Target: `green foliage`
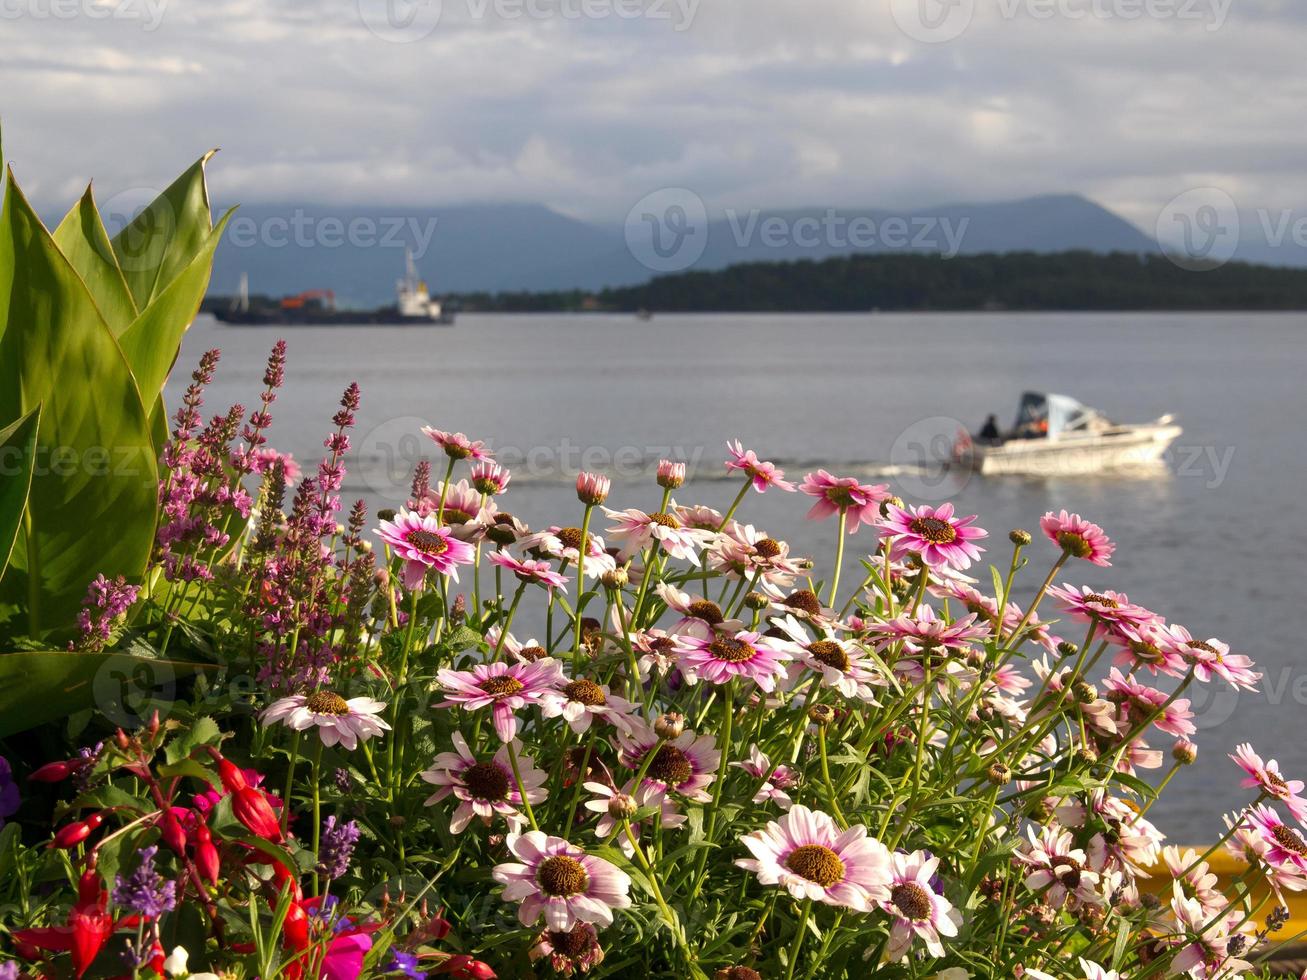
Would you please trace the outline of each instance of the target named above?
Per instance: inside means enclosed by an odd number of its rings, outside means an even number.
[[[37,430],[40,413],[39,406],[25,416],[0,430],[0,496],[0,579],[2,579],[20,529],[34,466]]]

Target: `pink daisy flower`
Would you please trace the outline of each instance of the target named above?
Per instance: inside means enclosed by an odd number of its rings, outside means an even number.
[[[451,527],[453,535],[461,540],[474,541],[482,535],[487,525],[493,522],[494,513],[498,508],[492,503],[483,505],[482,496],[465,480],[460,480],[455,483],[439,483],[420,498],[409,502],[409,507],[423,517],[440,513],[442,522]],[[440,501],[444,493],[444,509],[440,512]]]
[[[488,556],[490,562],[513,573],[521,582],[539,584],[551,593],[554,588],[566,589],[569,579],[554,570],[549,562],[543,560],[517,559],[505,552],[497,551]]]
[[[975,515],[962,518],[955,518],[953,505],[947,502],[937,508],[926,505],[904,509],[892,504],[887,505],[887,516],[878,523],[883,533],[891,538],[891,556],[897,559],[911,553],[918,554],[926,565],[931,567],[944,566],[960,569],[967,569],[973,560],[978,560],[983,549],[972,543],[989,535],[987,531],[971,526],[976,519]]]
[[[494,727],[502,742],[512,742],[517,732],[516,711],[533,704],[543,704],[547,696],[566,681],[558,661],[547,658],[528,663],[499,661],[487,664],[477,664],[470,670],[462,671],[445,668],[437,671],[437,680],[448,697],[435,707],[462,707],[468,711],[491,707]]]
[[[1296,878],[1307,877],[1307,842],[1297,830],[1288,826],[1274,809],[1263,804],[1258,804],[1247,810],[1243,816],[1247,826],[1263,839],[1258,849],[1262,859],[1278,871],[1283,871]]]
[[[850,641],[824,637],[812,640],[796,617],[788,615],[776,622],[778,629],[791,637],[795,643],[795,655],[798,660],[819,675],[821,686],[835,689],[848,698],[874,703],[874,688],[887,683],[878,666],[865,649]]]
[[[542,716],[546,718],[563,717],[573,732],[580,734],[588,731],[593,720],[600,719],[607,721],[620,729],[629,729],[634,709],[629,701],[611,693],[608,685],[601,685],[589,679],[581,678],[575,680],[565,681],[557,690],[546,693],[542,702]]]
[[[822,468],[814,473],[808,473],[798,490],[817,499],[807,515],[808,520],[820,520],[834,516],[842,510],[846,512],[846,525],[849,534],[856,533],[861,524],[873,525],[879,520],[881,503],[891,497],[887,485],[862,485],[853,477],[837,478]]]
[[[1253,691],[1263,675],[1252,670],[1254,662],[1244,655],[1231,654],[1229,646],[1218,639],[1196,640],[1184,627],[1177,625],[1162,626],[1161,643],[1168,651],[1192,666],[1195,678],[1201,682],[1207,682],[1216,675],[1237,689]]]
[[[611,481],[609,477],[599,474],[588,472],[583,472],[578,475],[576,482],[576,492],[579,500],[589,506],[600,505],[606,500],[611,488]]]
[[[743,622],[735,619],[726,620],[720,606],[715,602],[697,597],[691,593],[685,592],[666,582],[660,582],[654,588],[654,592],[670,610],[680,614],[681,618],[671,628],[671,632],[688,638],[709,639],[719,630],[730,632],[744,628]]]
[[[955,937],[963,916],[931,885],[940,861],[922,850],[909,854],[893,853],[888,896],[879,899],[880,908],[893,918],[885,957],[895,962],[906,955],[915,937],[922,940],[930,954],[937,957],[945,956],[940,937]]]
[[[491,760],[483,761],[475,757],[461,732],[455,731],[451,737],[456,751],[442,753],[436,756],[431,767],[420,774],[422,779],[439,788],[424,803],[429,807],[452,795],[460,801],[449,824],[451,833],[460,834],[475,816],[488,826],[496,814],[503,816],[512,832],[519,832],[527,821],[518,809],[524,802],[514,776],[507,745],[502,745]],[[514,745],[528,803],[539,804],[546,799],[547,774],[535,766],[532,758],[521,751],[521,745],[515,741]]]
[[[1168,642],[1163,626],[1159,623],[1121,623],[1110,625],[1107,639],[1120,650],[1113,662],[1126,668],[1131,672],[1143,668],[1155,675],[1159,673],[1174,677],[1181,677],[1186,673],[1188,665],[1183,657],[1176,652]]]
[[[784,642],[753,631],[742,631],[732,634],[718,632],[707,638],[687,637],[686,646],[690,649],[681,657],[680,668],[692,685],[702,678],[713,684],[724,684],[736,677],[743,677],[754,682],[762,690],[768,692],[775,690],[777,679],[784,675],[792,656]]]
[[[586,973],[604,961],[605,954],[593,926],[585,922],[578,922],[569,932],[543,931],[527,955],[533,963],[545,958],[553,971],[562,976],[570,976],[576,973]]]
[[[390,730],[391,726],[378,716],[387,704],[368,697],[356,697],[347,700],[337,693],[321,690],[307,694],[297,694],[277,700],[261,712],[260,719],[264,724],[282,723],[296,732],[316,726],[323,745],[329,747],[339,744],[348,750],[354,750],[360,742]]]
[[[1062,587],[1052,586],[1048,591],[1074,619],[1087,623],[1094,617],[1105,623],[1140,625],[1157,621],[1157,615],[1144,607],[1131,603],[1125,594],[1107,590],[1096,592],[1085,586],[1078,589],[1070,584]]]
[[[1187,897],[1196,899],[1213,915],[1227,904],[1220,888],[1218,876],[1210,870],[1209,864],[1205,861],[1198,861],[1199,854],[1191,848],[1181,849],[1174,846],[1167,846],[1162,849],[1162,860],[1173,880],[1180,885]]]
[[[504,493],[511,480],[511,474],[508,468],[488,459],[482,459],[471,466],[470,479],[473,486],[481,494],[492,496]]]
[[[580,556],[582,533],[581,528],[552,526],[546,530],[525,535],[517,543],[525,553],[541,556],[548,556],[575,566]],[[587,578],[595,578],[618,567],[613,556],[607,552],[604,539],[596,534],[588,532],[585,536],[586,552],[583,570]]]
[[[1278,763],[1275,759],[1264,762],[1249,743],[1242,743],[1236,747],[1236,753],[1230,757],[1248,775],[1241,782],[1242,788],[1257,788],[1266,795],[1282,801],[1298,821],[1307,823],[1307,800],[1302,797],[1305,782],[1298,780],[1286,780],[1281,772]]]
[[[1096,565],[1106,567],[1111,565],[1110,558],[1116,546],[1107,536],[1101,527],[1086,520],[1077,514],[1070,514],[1064,508],[1058,515],[1050,511],[1040,520],[1041,528],[1047,537],[1061,548],[1070,556],[1086,560]]]
[[[752,798],[752,802],[756,804],[774,802],[783,810],[789,810],[793,804],[786,790],[793,788],[798,784],[798,777],[787,765],[773,765],[767,755],[761,751],[756,744],[750,744],[748,759],[729,764],[741,769],[756,779],[763,780]]]
[[[637,807],[655,805],[659,807],[659,824],[666,829],[681,827],[689,820],[686,816],[678,813],[672,800],[649,791],[635,792],[632,780],[621,790],[597,781],[586,781],[582,787],[595,796],[583,804],[586,809],[600,815],[594,830],[595,836],[601,840],[608,841],[621,827],[620,820],[614,813],[614,804],[627,807],[633,804]],[[615,841],[621,850],[629,857],[634,856],[634,847],[624,834],[620,834]],[[633,835],[639,840],[643,827],[643,821],[632,821],[631,826]]]
[[[671,490],[678,489],[685,484],[686,477],[686,463],[682,461],[676,461],[665,459],[660,459],[656,473],[656,481],[659,486]]]
[[[506,886],[502,895],[503,901],[519,903],[518,921],[528,927],[543,917],[550,932],[570,932],[579,922],[608,927],[613,922],[613,910],[630,907],[630,878],[618,868],[561,838],[549,836],[538,830],[521,834],[510,834],[506,841],[508,849],[521,862],[496,865],[491,873],[494,879]]]
[[[977,623],[976,614],[969,614],[951,623],[937,615],[932,607],[922,604],[914,613],[904,613],[887,622],[870,624],[868,631],[882,647],[902,640],[905,648],[914,653],[926,652],[934,655],[966,649],[972,642],[989,636],[991,631],[987,625]]]
[[[1089,860],[1084,851],[1076,847],[1071,833],[1055,825],[1048,825],[1036,836],[1034,827],[1028,828],[1029,844],[1023,844],[1015,854],[1016,859],[1030,868],[1025,880],[1027,887],[1041,896],[1042,901],[1054,908],[1061,908],[1069,897],[1086,904],[1102,904],[1097,889],[1099,874],[1089,868]]]
[[[881,842],[868,836],[867,828],[856,824],[841,832],[828,814],[796,804],[782,817],[740,839],[754,857],[736,860],[736,865],[756,874],[761,884],[783,886],[794,898],[815,900],[829,905],[867,912],[876,904],[890,899],[890,853]]]
[[[458,581],[457,566],[471,564],[475,554],[473,546],[454,537],[448,527],[442,527],[433,515],[423,517],[402,508],[392,521],[382,520],[376,533],[403,562],[403,580],[406,588],[413,590],[421,586],[428,569]]]
[[[651,751],[655,754],[646,772],[644,784],[636,790],[642,804],[654,804],[670,792],[696,802],[710,802],[712,797],[705,789],[712,783],[722,758],[712,735],[697,735],[692,731],[686,730],[674,740],[662,742],[651,728],[642,722],[636,722],[629,732],[617,731],[620,762],[629,768],[638,771]]]
[[[1185,897],[1178,883],[1174,883],[1170,910],[1174,920],[1175,932],[1183,937],[1176,942],[1183,947],[1170,963],[1169,970],[1172,975],[1184,975],[1205,980],[1240,977],[1244,971],[1252,970],[1252,965],[1231,953],[1232,930],[1245,917],[1235,904],[1228,906],[1229,913],[1213,925],[1211,917],[1198,901]],[[1241,942],[1241,948],[1247,948],[1246,935]]]
[[[619,556],[623,561],[647,549],[654,542],[671,557],[688,561],[697,567],[700,563],[697,552],[706,546],[713,535],[702,531],[682,526],[679,520],[671,513],[646,513],[635,508],[619,511],[603,508],[608,518],[618,523],[606,529],[612,538],[623,542]]]
[[[1192,720],[1194,716],[1189,699],[1177,699],[1167,704],[1170,697],[1167,693],[1122,675],[1116,667],[1112,667],[1104,684],[1108,699],[1117,703],[1127,710],[1132,724],[1139,724],[1160,708],[1161,712],[1151,723],[1161,731],[1176,736],[1188,736],[1196,733],[1197,729]]]
[[[456,460],[468,459],[489,460],[493,458],[482,441],[474,441],[461,432],[445,432],[430,426],[425,426],[420,430],[440,447],[449,458]]]
[[[740,471],[746,474],[756,492],[762,493],[772,486],[784,491],[793,492],[796,488],[794,484],[783,479],[784,471],[776,467],[774,463],[760,460],[752,450],[744,450],[739,440],[727,441],[727,448],[731,458],[724,463],[727,471]]]
[[[722,532],[713,536],[709,556],[709,568],[735,579],[752,579],[756,576],[761,584],[775,591],[792,586],[795,578],[805,571],[804,565],[797,559],[791,557],[788,543],[771,538],[764,531],[732,521]]]
[[[637,657],[637,668],[641,681],[647,680],[652,673],[664,677],[677,667],[681,655],[691,649],[683,636],[654,628],[635,632],[628,634]]]

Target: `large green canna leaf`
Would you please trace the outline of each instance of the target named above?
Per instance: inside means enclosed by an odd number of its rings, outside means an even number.
[[[157,468],[145,407],[125,357],[84,284],[33,211],[10,173],[0,224],[0,322],[6,325],[0,340],[0,418],[16,419],[42,404],[35,468],[28,504],[29,526],[20,536],[0,588],[0,599],[39,597],[37,606],[28,608],[30,632],[71,628],[88,583],[98,573],[138,578],[144,569],[153,539],[156,512]]]
[[[53,233],[53,239],[85,284],[113,335],[118,338],[137,317],[139,312],[118,261],[94,200],[92,189],[88,187],[81,199],[71,209]]]
[[[215,151],[209,151],[118,233],[112,240],[113,249],[138,310],[144,311],[185,269],[205,245],[211,232],[212,224],[204,167]]]
[[[157,704],[175,700],[176,681],[203,670],[216,669],[212,664],[161,659],[126,653],[79,653],[49,650],[0,653],[0,739],[39,725],[91,707],[117,725],[131,730],[144,722]]]
[[[35,460],[40,410],[39,405],[28,414],[0,430],[0,580],[2,580],[19,531],[22,526]]]

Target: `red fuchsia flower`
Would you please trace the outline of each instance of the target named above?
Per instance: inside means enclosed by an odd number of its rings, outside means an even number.
[[[497,551],[488,556],[490,562],[511,572],[522,582],[541,585],[551,593],[554,588],[566,588],[570,580],[554,570],[549,562],[543,560],[525,559],[518,559],[505,552]]]
[[[554,972],[569,977],[575,973],[586,973],[604,961],[604,951],[598,941],[596,930],[588,923],[580,922],[567,932],[542,932],[528,954],[532,963],[545,958]]]
[[[1075,620],[1087,622],[1096,617],[1102,623],[1139,625],[1155,622],[1158,618],[1156,614],[1141,606],[1131,603],[1125,594],[1107,590],[1096,592],[1086,586],[1078,588],[1067,584],[1062,587],[1052,586],[1048,591]]]
[[[210,754],[215,760],[224,789],[232,798],[233,813],[241,824],[258,837],[280,843],[285,837],[267,794],[248,782],[242,770],[220,755],[216,749],[209,747]]]
[[[489,460],[480,460],[471,466],[470,477],[472,485],[478,492],[490,496],[498,495],[505,492],[511,480],[511,475],[508,468]]]
[[[1262,675],[1252,670],[1254,662],[1244,655],[1231,654],[1229,646],[1218,639],[1196,640],[1183,626],[1169,625],[1161,628],[1160,642],[1168,652],[1180,658],[1193,668],[1195,678],[1201,682],[1207,682],[1215,675],[1240,690],[1254,691]]]
[[[608,685],[601,685],[589,679],[580,678],[566,681],[555,691],[544,694],[541,709],[543,718],[562,717],[574,733],[580,734],[588,731],[593,720],[600,719],[608,722],[620,729],[629,730],[635,709],[629,701],[612,693]]]
[[[887,514],[880,522],[881,532],[891,540],[891,556],[896,559],[916,553],[926,565],[932,568],[941,566],[966,570],[974,560],[978,560],[983,549],[972,543],[988,536],[988,531],[972,526],[977,516],[955,518],[953,504],[947,502],[937,508],[926,505],[905,509],[892,504],[886,505]]]
[[[756,779],[763,780],[752,798],[752,802],[756,804],[775,802],[781,810],[789,810],[793,804],[786,790],[795,787],[798,783],[798,776],[786,765],[773,765],[767,755],[761,751],[756,744],[751,744],[748,759],[729,764],[741,769]]]
[[[697,567],[700,563],[697,552],[708,544],[715,535],[709,532],[684,527],[672,513],[646,513],[635,508],[619,511],[603,508],[607,517],[618,523],[606,529],[608,534],[622,543],[619,559],[623,561],[646,550],[653,542],[671,557],[688,561]]]
[[[220,873],[220,860],[218,851],[213,843],[211,833],[207,825],[199,822],[192,836],[192,853],[193,861],[202,878],[210,884],[217,885]]]
[[[471,670],[461,671],[446,668],[438,671],[437,679],[448,697],[436,707],[462,707],[470,711],[491,707],[495,731],[503,742],[510,742],[515,738],[518,724],[516,712],[530,705],[543,703],[547,694],[555,691],[566,682],[558,661],[547,658],[529,663],[510,663],[502,661],[475,665]]]
[[[578,475],[576,482],[576,492],[579,500],[588,506],[602,505],[607,498],[611,487],[611,480],[606,476],[599,474],[587,472],[583,472]]]
[[[1077,514],[1070,514],[1064,508],[1058,515],[1050,511],[1041,519],[1041,528],[1046,536],[1070,556],[1086,560],[1095,565],[1106,567],[1111,565],[1110,558],[1116,547],[1100,526],[1086,520]]]
[[[461,432],[446,432],[430,426],[425,426],[420,430],[446,453],[450,459],[457,460],[467,459],[482,460],[490,460],[494,456],[487,450],[484,442],[472,440]]]
[[[1130,722],[1138,724],[1158,710],[1162,710],[1152,722],[1160,731],[1177,736],[1188,736],[1196,733],[1197,729],[1192,721],[1194,717],[1189,699],[1178,699],[1171,701],[1167,693],[1123,676],[1116,667],[1112,667],[1104,684],[1108,699],[1119,703],[1128,711]]]
[[[71,911],[66,924],[61,926],[39,927],[13,931],[12,936],[16,943],[48,952],[69,952],[75,976],[79,978],[86,973],[117,926],[107,911],[108,895],[97,871],[89,867],[79,878],[78,898]]]
[[[547,556],[576,566],[580,553],[582,534],[581,528],[552,526],[548,530],[528,534],[522,537],[518,543],[523,552],[539,556]],[[585,537],[586,550],[584,572],[587,578],[595,578],[617,567],[617,562],[606,550],[604,538],[589,532]]]
[[[688,729],[672,740],[662,741],[651,727],[637,722],[630,732],[617,731],[620,762],[631,769],[639,771],[650,752],[655,753],[646,771],[644,782],[636,791],[642,805],[654,805],[670,792],[699,803],[711,802],[712,797],[707,791],[722,760],[713,735],[698,735]]]
[[[421,773],[421,779],[439,788],[424,803],[432,806],[452,795],[460,802],[449,824],[452,834],[461,834],[475,816],[488,827],[496,814],[505,818],[511,832],[521,832],[526,822],[519,809],[524,800],[515,779],[507,745],[502,745],[491,760],[480,760],[473,754],[461,732],[455,731],[452,736],[455,751],[437,754],[430,769]],[[523,753],[520,744],[514,741],[527,802],[537,806],[547,798],[547,774],[535,766],[531,757]]]
[[[771,462],[760,460],[753,450],[744,450],[739,440],[727,441],[727,449],[731,458],[725,461],[725,466],[728,472],[739,471],[746,474],[756,492],[763,493],[770,487],[793,493],[797,489],[792,482],[784,480],[784,471]]]
[[[413,590],[421,586],[428,570],[433,569],[440,575],[446,575],[457,581],[457,566],[471,564],[476,554],[472,545],[455,538],[447,527],[442,527],[433,515],[423,517],[406,510],[401,510],[392,521],[382,520],[376,532],[403,562],[403,580],[406,588]]]
[[[321,690],[306,694],[296,694],[275,701],[260,714],[260,721],[266,725],[281,722],[296,732],[316,727],[323,745],[329,747],[339,744],[348,750],[354,750],[360,742],[390,730],[391,726],[378,715],[386,708],[386,703],[364,696],[347,699],[332,691]]]
[[[822,468],[814,473],[808,473],[798,490],[817,499],[807,515],[808,520],[820,520],[834,516],[843,510],[846,514],[846,528],[850,534],[856,533],[861,524],[874,525],[880,519],[880,504],[891,497],[887,485],[862,485],[853,477],[836,478]]]
[[[841,832],[830,815],[799,804],[777,820],[741,838],[741,842],[754,856],[734,862],[739,867],[755,873],[762,885],[780,885],[796,899],[806,899],[866,913],[891,897],[891,855],[880,841],[868,836],[867,828],[858,823]]]
[[[1055,824],[1044,827],[1037,837],[1033,827],[1028,828],[1029,844],[1023,843],[1014,854],[1015,858],[1030,869],[1025,878],[1026,886],[1040,896],[1041,901],[1054,908],[1061,908],[1070,897],[1079,903],[1095,905],[1102,903],[1102,896],[1098,893],[1099,874],[1091,868],[1085,851],[1076,847],[1071,833]]]
[[[686,644],[689,648],[680,659],[679,666],[689,683],[693,684],[702,679],[714,684],[724,684],[739,676],[752,681],[763,691],[774,692],[778,680],[786,674],[788,664],[793,658],[790,648],[792,644],[752,631],[743,631],[732,634],[719,631],[707,638],[687,637]]]
[[[932,882],[938,869],[939,859],[922,850],[909,854],[893,853],[888,897],[879,900],[880,908],[893,918],[885,957],[892,961],[900,959],[908,952],[914,939],[922,940],[930,954],[937,957],[945,955],[941,937],[955,937],[963,917],[945,897],[937,892]]]
[[[1250,743],[1242,743],[1236,747],[1236,752],[1229,757],[1247,774],[1240,784],[1244,788],[1256,788],[1269,797],[1282,801],[1298,821],[1307,823],[1307,800],[1302,797],[1304,782],[1300,780],[1288,780],[1284,778],[1276,760],[1264,761],[1254,750]]]
[[[496,865],[492,872],[494,879],[506,886],[502,895],[503,901],[519,903],[518,921],[528,927],[544,917],[546,928],[552,932],[568,932],[581,922],[605,926],[612,925],[614,910],[630,907],[630,878],[618,868],[561,838],[548,836],[538,830],[522,834],[511,834],[507,840],[508,849],[519,861]]]

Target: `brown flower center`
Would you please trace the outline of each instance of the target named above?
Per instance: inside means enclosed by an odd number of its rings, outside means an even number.
[[[797,848],[785,859],[787,869],[802,877],[826,888],[841,881],[845,873],[845,864],[834,851],[822,845],[808,844]]]
[[[462,775],[463,782],[476,798],[489,801],[501,801],[507,798],[510,785],[508,775],[498,765],[488,762],[479,762],[466,769]]]
[[[592,934],[583,923],[579,923],[569,932],[548,932],[548,939],[555,952],[570,958],[577,958],[587,952],[594,944]]]
[[[776,540],[769,538],[764,538],[754,543],[754,549],[757,554],[765,558],[774,558],[780,555],[782,551],[782,546]]]
[[[1220,657],[1219,651],[1211,645],[1204,641],[1196,640],[1188,642],[1187,646],[1191,649],[1208,653]]]
[[[541,862],[537,875],[538,882],[545,894],[552,897],[565,897],[584,892],[589,882],[589,877],[584,867],[574,858],[564,855],[554,855]]]
[[[1079,558],[1087,558],[1092,552],[1092,547],[1085,537],[1077,533],[1069,531],[1060,531],[1057,535],[1057,541],[1064,550],[1073,556]]]
[[[958,537],[954,526],[947,521],[932,517],[918,517],[913,519],[909,525],[911,532],[932,544],[938,545],[951,543]]]
[[[1132,641],[1130,645],[1131,650],[1139,659],[1151,662],[1158,662],[1163,658],[1161,649],[1155,644],[1145,641]]]
[[[839,644],[828,640],[819,640],[809,645],[807,649],[809,654],[816,660],[825,665],[841,672],[846,672],[851,664],[847,654]]]
[[[569,527],[560,529],[556,534],[556,536],[566,549],[579,550],[581,545],[582,537],[582,533],[581,528]]]
[[[1086,604],[1098,605],[1110,609],[1119,609],[1120,605],[1117,601],[1109,597],[1095,593],[1090,593],[1083,597],[1082,602]]]
[[[482,691],[493,697],[500,698],[510,696],[524,689],[523,683],[514,677],[507,675],[496,675],[488,678],[481,682],[480,687]]]
[[[673,516],[669,514],[661,512],[656,512],[648,515],[650,523],[671,529],[680,529],[682,524]]]
[[[444,537],[435,532],[423,529],[409,531],[406,540],[410,546],[429,556],[438,556],[448,550],[448,544]]]
[[[544,648],[537,645],[530,645],[522,648],[518,653],[521,658],[530,662],[534,662],[549,655]]]
[[[690,617],[701,619],[710,625],[720,624],[725,619],[722,611],[716,603],[709,600],[698,600],[691,603],[686,610]]]
[[[1059,881],[1069,890],[1073,891],[1081,885],[1082,870],[1077,864],[1073,863],[1068,866],[1059,870],[1057,874]]]
[[[927,919],[931,917],[933,907],[928,894],[922,886],[915,882],[904,882],[894,886],[891,892],[891,899],[893,903],[906,918],[917,920]]]
[[[447,504],[443,513],[443,519],[453,525],[462,525],[471,521],[475,515],[462,510],[451,507]]]
[[[1291,828],[1283,825],[1275,825],[1272,829],[1272,836],[1281,848],[1295,854],[1307,854],[1307,844],[1299,834]]]
[[[682,750],[673,745],[666,744],[659,748],[648,770],[648,775],[670,787],[676,787],[688,781],[693,775],[693,767],[689,759]]]
[[[709,653],[717,660],[732,663],[743,663],[752,659],[757,652],[750,644],[737,639],[723,636],[715,639],[708,646]]]
[[[340,716],[349,714],[349,707],[345,699],[338,694],[328,691],[318,691],[308,696],[305,703],[307,708],[312,712],[319,714],[327,714]]]
[[[574,701],[586,706],[600,706],[606,704],[606,697],[601,687],[589,679],[577,679],[564,686],[563,691],[569,700]]]
[[[794,591],[783,601],[787,607],[801,611],[809,615],[818,615],[821,610],[821,604],[814,592],[805,589]]]

